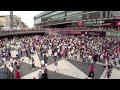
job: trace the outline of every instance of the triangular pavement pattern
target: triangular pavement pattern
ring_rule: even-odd
[[[21,77],[25,76],[36,71],[40,69],[40,67],[35,66],[35,70],[31,70],[32,67],[31,64],[30,64],[23,62],[22,61],[21,68]]]
[[[88,63],[76,61],[74,60],[70,61],[70,63],[74,65],[76,67],[87,75],[88,75],[90,70],[89,71],[88,64]],[[99,79],[102,74],[104,70],[103,69],[103,65],[101,64],[95,64],[94,67],[95,65],[94,77],[95,79]]]
[[[52,71],[48,70],[48,79],[80,79],[78,78],[72,77],[67,75],[61,74],[56,72],[56,73]]]
[[[113,67],[112,73],[110,79],[120,79],[120,71],[114,68]]]
[[[58,73],[69,76],[77,78],[82,79],[88,78],[88,76],[80,70],[73,65],[71,63],[64,59],[63,59],[59,61],[58,62],[58,67],[60,69],[56,72]],[[50,64],[52,65],[47,66],[47,69],[54,72],[54,64]]]

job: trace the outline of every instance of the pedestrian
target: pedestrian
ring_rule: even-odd
[[[106,79],[110,79],[111,73],[109,69],[107,69],[105,77]]]
[[[17,63],[16,68],[17,69],[20,71],[20,67],[19,63]]]
[[[58,67],[58,63],[57,58],[54,58],[54,69],[56,73],[57,71],[58,69],[59,71]]]
[[[13,62],[11,62],[11,67],[13,67]]]
[[[90,54],[88,57],[88,67],[89,67],[91,63],[92,65],[92,56]]]
[[[94,65],[97,61],[97,55],[95,53],[93,56],[93,59]]]
[[[41,79],[48,79],[48,74],[47,69],[45,69],[43,75],[42,73]]]
[[[43,72],[44,74],[43,70],[41,70],[38,72],[38,76],[40,80],[41,79]]]
[[[45,57],[45,67],[47,67],[48,59],[48,52],[46,52]]]
[[[54,55],[54,60],[57,59],[57,52],[55,50]]]
[[[32,70],[36,69],[35,68],[35,62],[32,56]]]
[[[43,60],[41,60],[41,70],[44,70],[45,66],[45,61]]]
[[[10,64],[8,68],[9,69],[12,75],[12,79],[13,77],[13,68]]]
[[[90,71],[88,77],[94,78],[94,66],[95,65],[91,64]]]
[[[16,69],[16,79],[21,79],[20,74],[18,69]]]

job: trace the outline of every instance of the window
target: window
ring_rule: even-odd
[[[107,12],[103,11],[103,18],[107,16],[106,15],[105,13]]]
[[[110,11],[108,11],[108,17],[110,17]]]

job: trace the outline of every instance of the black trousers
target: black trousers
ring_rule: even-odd
[[[32,68],[35,68],[35,66],[36,65],[32,64]]]
[[[89,73],[89,77],[95,78],[94,77],[94,72],[90,71]]]
[[[94,65],[97,61],[97,59],[94,59],[93,61]]]

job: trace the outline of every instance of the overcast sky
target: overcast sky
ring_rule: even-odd
[[[44,11],[13,11],[14,16],[15,15],[17,15],[22,18],[20,19],[27,25],[29,26],[27,27],[31,27],[30,28],[34,26],[34,21],[33,17],[36,16],[36,15],[41,13],[42,12]],[[10,13],[10,11],[0,11],[0,15],[9,15]]]

